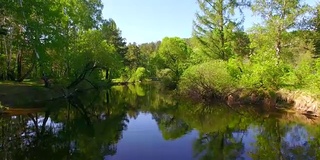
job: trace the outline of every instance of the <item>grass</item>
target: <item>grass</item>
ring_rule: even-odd
[[[3,106],[8,107],[24,107],[24,105],[29,104],[36,101],[46,100],[51,98],[55,96],[57,93],[57,91],[43,87],[42,84],[37,83],[35,82],[27,81],[22,83],[10,82],[1,82],[0,85],[0,101]]]

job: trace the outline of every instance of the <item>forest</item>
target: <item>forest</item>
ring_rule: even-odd
[[[102,14],[103,6],[101,0],[27,0],[12,1],[0,0],[0,83],[12,83],[16,85],[20,83],[42,84],[47,88],[62,86],[67,89],[76,88],[83,81],[87,82],[94,87],[133,83],[141,83],[151,81],[160,81],[165,88],[174,90],[182,96],[186,96],[197,99],[209,100],[214,98],[225,99],[231,103],[250,101],[274,104],[279,96],[284,100],[297,102],[300,97],[309,97],[310,100],[305,100],[311,110],[315,112],[320,103],[320,4],[311,7],[300,0],[253,0],[249,1],[239,0],[196,0],[199,7],[199,12],[195,14],[193,26],[193,32],[191,38],[165,37],[160,41],[140,44],[132,43],[127,43],[125,38],[121,34],[121,30],[113,19],[103,19]],[[244,16],[243,11],[249,9],[255,15],[261,18],[261,22],[246,31],[243,28]]]

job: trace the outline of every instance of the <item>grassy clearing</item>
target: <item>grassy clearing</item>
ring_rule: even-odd
[[[49,99],[57,95],[57,91],[50,89],[42,87],[42,85],[34,82],[25,82],[21,83],[9,82],[1,82],[0,85],[0,101],[3,106],[8,107],[21,107],[29,103],[36,102],[34,101],[39,101]]]

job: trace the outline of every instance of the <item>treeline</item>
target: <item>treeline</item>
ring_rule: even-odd
[[[123,82],[134,82],[149,79],[162,81],[167,87],[180,89],[183,94],[201,95],[224,94],[228,93],[232,90],[244,88],[248,89],[277,90],[281,88],[302,89],[316,93],[320,92],[320,62],[319,58],[320,50],[320,26],[319,5],[309,6],[298,0],[287,1],[269,0],[236,1],[232,0],[197,0],[200,10],[196,15],[193,27],[193,37],[186,39],[175,37],[166,37],[160,41],[142,44],[131,43],[127,44],[114,20],[102,18],[101,13],[103,7],[101,1],[58,0],[45,1],[22,0],[18,1],[1,2],[0,11],[0,80],[22,81],[27,78],[36,80],[41,78],[44,80],[51,79],[59,83],[68,82],[77,79],[105,80]],[[242,14],[245,9],[249,9],[262,21],[244,32],[242,23],[246,17]]]
[[[249,92],[253,91],[270,96],[274,96],[275,92],[283,88],[291,90],[301,90],[313,93],[319,96],[320,90],[320,59],[318,58],[320,53],[320,5],[310,6],[299,0],[288,1],[266,0],[242,1],[220,0],[222,1],[208,0],[197,0],[201,11],[196,14],[193,28],[193,37],[189,39],[183,39],[175,37],[171,38],[164,38],[153,60],[156,67],[156,75],[169,86],[178,87],[182,94],[199,97],[225,96],[229,94],[243,89]],[[262,20],[246,31],[243,28],[242,23],[246,17],[242,14],[245,9],[249,9]]]
[[[320,59],[318,58],[320,53],[320,14],[320,5],[310,6],[299,0],[286,1],[270,0],[236,1],[223,0],[219,1],[211,0],[198,0],[198,2],[201,12],[197,13],[194,23],[194,38],[193,55],[202,55],[192,59],[200,59],[196,65],[192,65],[185,70],[180,78],[179,86],[183,93],[190,95],[215,96],[225,96],[237,90],[261,91],[271,96],[281,88],[293,90],[302,90],[314,93],[319,95],[320,91]],[[242,25],[244,18],[243,14],[243,9],[250,9],[255,15],[261,19],[261,23],[256,23],[253,27],[244,32]]]
[[[262,94],[272,94],[282,88],[293,90],[301,90],[313,93],[319,96],[320,90],[320,59],[318,58],[320,54],[320,5],[310,6],[299,0],[288,1],[266,0],[242,1],[220,0],[222,1],[208,0],[197,0],[198,4],[200,8],[200,12],[196,14],[193,27],[193,36],[188,39],[184,39],[176,37],[166,37],[157,45],[154,43],[139,45],[136,53],[141,61],[138,66],[144,67],[149,75],[148,77],[155,77],[159,79],[166,85],[173,88],[177,88],[184,94],[194,96],[225,96],[233,92],[241,90],[254,91],[262,92]],[[242,24],[245,18],[243,14],[244,9],[252,11],[254,15],[260,19],[255,25],[244,32]],[[150,50],[146,51],[146,46],[149,46]]]
[[[56,0],[47,1],[41,0],[34,0],[26,1],[24,0],[7,2],[3,0],[0,4],[0,81],[14,81],[21,82],[27,79],[34,81],[43,80],[48,87],[49,83],[66,84],[70,84],[68,88],[78,84],[78,82],[88,78],[91,82],[99,80],[114,80],[122,82],[131,82],[140,81],[146,78],[153,79],[158,79],[158,74],[168,74],[159,70],[167,67],[165,66],[158,67],[162,60],[159,56],[165,54],[165,47],[162,47],[162,54],[157,54],[160,47],[160,42],[149,43],[138,45],[135,43],[126,44],[126,39],[121,36],[121,31],[117,26],[115,21],[111,19],[103,19],[101,14],[103,6],[100,0],[89,1],[71,0],[60,1]],[[171,39],[163,44],[170,45]],[[179,38],[177,43],[182,43],[187,47]]]

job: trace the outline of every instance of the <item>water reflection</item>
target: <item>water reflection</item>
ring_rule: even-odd
[[[21,115],[9,116],[1,116],[0,121],[0,156],[4,159],[123,159],[201,159],[205,160],[218,159],[320,159],[320,128],[316,121],[309,121],[304,117],[297,117],[289,113],[273,114],[262,113],[253,107],[240,107],[232,109],[222,104],[217,104],[210,106],[188,103],[173,97],[175,93],[163,90],[155,84],[142,85],[117,86],[109,90],[89,90],[85,92],[80,92],[66,99],[48,102],[43,112],[39,111]]]

